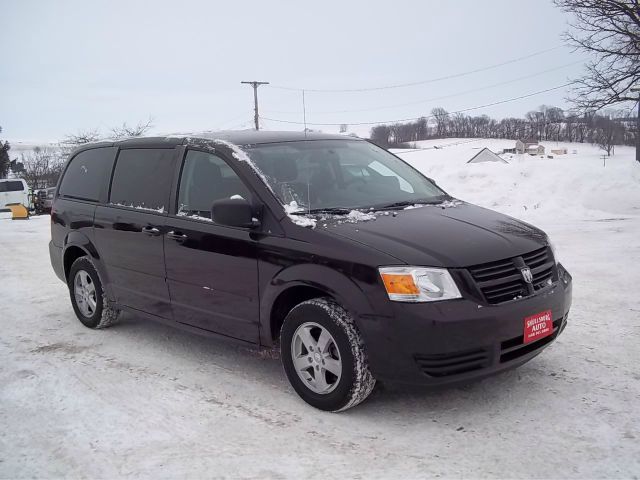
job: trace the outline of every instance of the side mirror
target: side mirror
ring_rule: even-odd
[[[259,222],[253,218],[253,209],[247,200],[240,198],[226,198],[215,201],[212,206],[212,220],[217,224],[235,227],[246,228],[250,228],[258,226]]]

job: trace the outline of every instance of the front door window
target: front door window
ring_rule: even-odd
[[[232,168],[221,158],[211,153],[198,151],[188,151],[184,163],[181,176],[178,198],[178,216],[196,217],[200,219],[211,220],[211,207],[216,200],[241,197],[249,201],[250,194],[247,188]]]

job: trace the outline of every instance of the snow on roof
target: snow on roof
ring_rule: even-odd
[[[487,148],[485,147],[473,156],[467,163],[497,162],[508,163],[508,162]]]

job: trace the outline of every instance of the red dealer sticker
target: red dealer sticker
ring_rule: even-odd
[[[524,344],[529,343],[545,337],[549,335],[553,332],[553,327],[552,314],[551,309],[543,312],[524,318]]]

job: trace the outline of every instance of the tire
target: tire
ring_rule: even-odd
[[[68,277],[68,284],[72,306],[77,317],[83,325],[89,328],[96,329],[105,328],[114,324],[117,320],[119,315],[119,311],[108,304],[99,275],[93,263],[87,256],[78,258],[74,261],[70,269]],[[75,290],[78,285],[78,292]]]
[[[329,297],[308,300],[299,304],[291,310],[285,319],[281,331],[281,356],[285,372],[291,384],[299,396],[310,405],[322,410],[334,412],[343,411],[357,405],[366,399],[372,391],[376,382],[369,369],[364,343],[352,317],[346,310]]]

